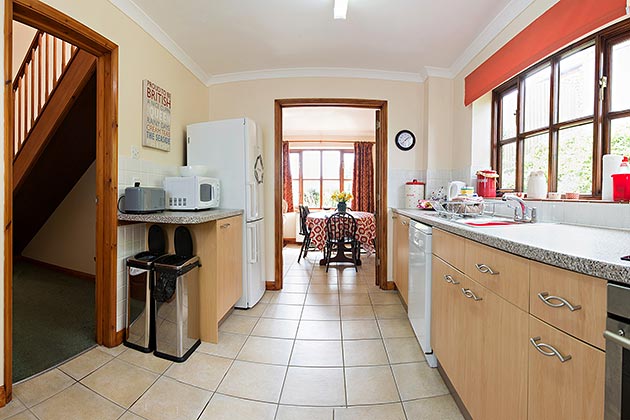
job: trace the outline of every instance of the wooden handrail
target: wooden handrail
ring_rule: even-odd
[[[30,132],[38,120],[50,97],[71,61],[76,55],[78,48],[71,44],[42,31],[37,31],[13,82],[15,109],[15,134],[14,142],[15,148],[14,152],[16,157],[27,139]],[[52,52],[50,47],[52,43]]]

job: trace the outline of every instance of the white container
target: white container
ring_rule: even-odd
[[[545,174],[543,171],[534,171],[529,174],[526,194],[527,192],[527,198],[538,199],[545,199],[547,196],[547,182]]]
[[[619,169],[622,159],[621,155],[607,154],[603,156],[602,186],[602,200],[613,201],[613,183],[611,175],[617,173]]]
[[[425,182],[420,182],[414,179],[414,180],[406,183],[405,188],[405,208],[413,209],[417,209],[419,206],[419,201],[424,200],[425,196]]]
[[[452,201],[453,199],[461,194],[462,189],[466,187],[466,186],[465,182],[459,181],[451,181],[448,186],[447,197],[447,201]]]

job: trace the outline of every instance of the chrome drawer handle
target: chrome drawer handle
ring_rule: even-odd
[[[492,270],[488,265],[484,264],[475,264],[475,266],[481,273],[493,275],[498,275],[499,273]]]
[[[409,222],[405,221],[400,222],[402,223],[402,225],[406,226],[409,224],[407,223]]]
[[[574,306],[562,297],[554,296],[550,296],[548,292],[542,292],[538,293],[538,297],[547,305],[551,307],[558,308],[565,306],[572,312],[581,309],[581,305],[576,305]],[[554,300],[560,301],[557,303],[553,303],[549,301]]]
[[[530,338],[531,344],[542,354],[546,356],[551,356],[549,357],[557,356],[562,363],[563,363],[571,359],[571,355],[564,356],[556,349],[552,346],[548,344],[544,343],[537,343],[537,341],[541,340],[541,336]],[[544,350],[547,349],[547,351]]]
[[[475,301],[480,301],[484,299],[476,296],[472,290],[464,288],[460,289],[465,297],[473,299]]]
[[[460,282],[456,280],[450,275],[444,275],[444,280],[448,283],[455,285],[459,284]]]
[[[221,225],[220,226],[221,229],[225,229],[231,226],[231,224],[230,223],[226,223]]]

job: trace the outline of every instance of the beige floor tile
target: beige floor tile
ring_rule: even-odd
[[[177,381],[163,376],[131,407],[130,411],[142,417],[153,420],[196,419],[200,414],[213,393]]]
[[[281,399],[281,403],[291,405],[324,406],[339,406],[345,404],[345,399],[343,369],[339,368],[315,368],[289,367]]]
[[[295,338],[299,322],[295,320],[273,319],[261,318],[252,332],[252,335],[274,338],[280,338],[293,339]]]
[[[117,419],[124,413],[123,409],[82,385],[76,382],[74,385],[60,393],[38,405],[32,408],[32,412],[41,420],[112,420]]]
[[[233,420],[240,419],[273,420],[277,409],[277,404],[272,404],[235,398],[215,393],[210,402],[205,409],[199,420]]]
[[[284,406],[280,405],[277,413],[276,420],[333,420],[333,408],[317,407]]]
[[[233,314],[241,316],[260,317],[264,312],[268,304],[259,302],[253,308],[245,309],[234,309],[234,310]]]
[[[238,334],[228,333],[220,331],[218,338],[218,343],[214,343],[202,342],[196,351],[218,356],[230,358],[234,359],[244,344],[248,336]]]
[[[222,394],[261,401],[275,403],[279,400],[285,374],[287,368],[282,366],[253,363],[236,360],[233,364],[217,391]]]
[[[14,397],[9,403],[0,409],[0,420],[4,420],[13,416],[26,410],[26,406],[17,398]]]
[[[374,305],[374,310],[378,319],[396,319],[401,318],[406,319],[408,318],[407,313],[404,308],[400,303],[396,305]]]
[[[410,337],[406,338],[388,338],[383,340],[391,363],[393,364],[398,363],[421,362],[425,360],[422,350],[416,338],[414,337]]]
[[[336,276],[315,276],[311,278],[310,284],[313,285],[338,285],[338,281]]]
[[[277,298],[272,302],[277,304],[296,305],[303,305],[305,300],[306,294],[302,293],[280,293]]]
[[[353,340],[345,341],[343,345],[345,366],[359,366],[382,365],[388,365],[389,363],[382,340],[378,339],[374,340]]]
[[[126,408],[128,408],[157,380],[158,375],[122,361],[116,359],[91,374],[82,380],[81,383],[89,388],[93,391]]]
[[[366,285],[361,283],[353,284],[351,284],[341,283],[339,287],[339,293],[342,294],[368,294],[368,289]]]
[[[428,366],[426,362],[417,363],[401,364],[392,366],[395,378],[402,400],[406,401],[421,398],[430,397],[448,394],[449,392],[437,370]]]
[[[276,299],[277,295],[280,292],[274,291],[266,291],[261,298],[259,302],[264,303],[272,303],[272,301]]]
[[[375,319],[375,315],[372,306],[341,306],[341,316],[343,320],[356,320]]]
[[[114,357],[116,357],[122,353],[126,350],[127,350],[127,347],[122,344],[119,345],[115,347],[111,348],[110,348],[103,346],[98,346],[98,349]]]
[[[310,305],[312,306],[304,306],[301,318],[303,320],[339,320],[340,318],[339,306]]]
[[[192,354],[186,362],[182,363],[175,363],[166,371],[165,375],[182,382],[208,390],[213,391],[216,389],[231,365],[233,360],[198,352]]]
[[[409,419],[418,420],[432,420],[436,419],[445,420],[463,420],[464,418],[458,408],[453,399],[450,395],[436,397],[426,398],[403,403],[405,410]]]
[[[309,293],[306,297],[305,305],[339,305],[339,294],[320,294],[314,293],[316,294]]]
[[[327,294],[334,293],[334,294],[338,293],[338,287],[336,283],[334,284],[311,284],[308,290],[308,293],[313,294]]]
[[[382,404],[400,401],[399,396],[390,366],[377,366],[373,367],[353,367],[345,369],[348,405]]]
[[[395,338],[414,337],[415,335],[411,326],[411,325],[407,319],[384,319],[382,320],[378,320],[379,327],[380,327],[383,338]]]
[[[306,276],[291,276],[285,275],[283,278],[283,284],[284,286],[291,285],[304,285],[308,286],[309,282],[310,284],[310,279]]]
[[[297,339],[304,340],[341,340],[341,330],[339,321],[301,321],[299,327],[297,334]]]
[[[172,363],[171,361],[156,357],[151,353],[144,353],[132,349],[128,349],[117,358],[119,359],[148,370],[161,375]]]
[[[27,410],[25,410],[9,418],[11,420],[38,420],[36,416],[31,412]]]
[[[401,304],[401,301],[398,292],[387,292],[378,290],[374,293],[369,294],[372,304],[377,305]]]
[[[371,305],[371,301],[368,294],[344,293],[339,296],[341,305]]]
[[[263,318],[285,319],[294,320],[299,320],[302,312],[302,306],[292,305],[270,304],[267,308],[263,314]]]
[[[283,284],[282,292],[286,293],[300,293],[305,294],[309,288],[308,284],[297,284],[285,283],[287,284]]]
[[[111,355],[102,351],[98,348],[94,348],[67,362],[58,368],[78,381],[114,358]]]
[[[293,345],[294,340],[263,337],[250,336],[236,359],[245,361],[283,365],[288,365]]]
[[[313,367],[343,367],[343,358],[341,341],[308,341],[296,340],[291,358],[290,365],[294,366]]]
[[[127,412],[117,420],[144,420],[143,418],[129,411],[127,411]]]
[[[382,338],[376,320],[350,320],[348,321],[341,321],[342,325],[343,340],[362,339],[371,339]]]
[[[54,369],[22,383],[15,385],[13,391],[16,397],[26,406],[30,408],[37,404],[71,386],[75,381],[70,377],[58,369]]]
[[[393,404],[389,404],[369,406],[360,406],[344,408],[336,408],[334,414],[335,420],[357,420],[376,419],[399,420],[406,420],[405,413],[401,403],[397,403]],[[433,420],[443,420],[436,417]],[[410,417],[410,420],[415,420],[415,419]]]
[[[249,335],[259,319],[256,318],[236,315],[232,314],[223,322],[219,328],[220,331],[247,335]]]

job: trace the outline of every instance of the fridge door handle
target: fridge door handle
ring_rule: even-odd
[[[248,183],[247,186],[249,197],[249,205],[247,217],[250,219],[258,218],[258,210],[257,212],[258,203],[257,192],[254,183]]]
[[[264,175],[264,167],[262,157],[263,156],[259,154],[256,159],[255,161],[254,168],[254,174],[256,181],[259,185],[263,183]]]
[[[253,264],[257,262],[257,231],[256,226],[252,226],[247,228],[251,231],[250,237],[249,252],[248,260],[250,264]]]

